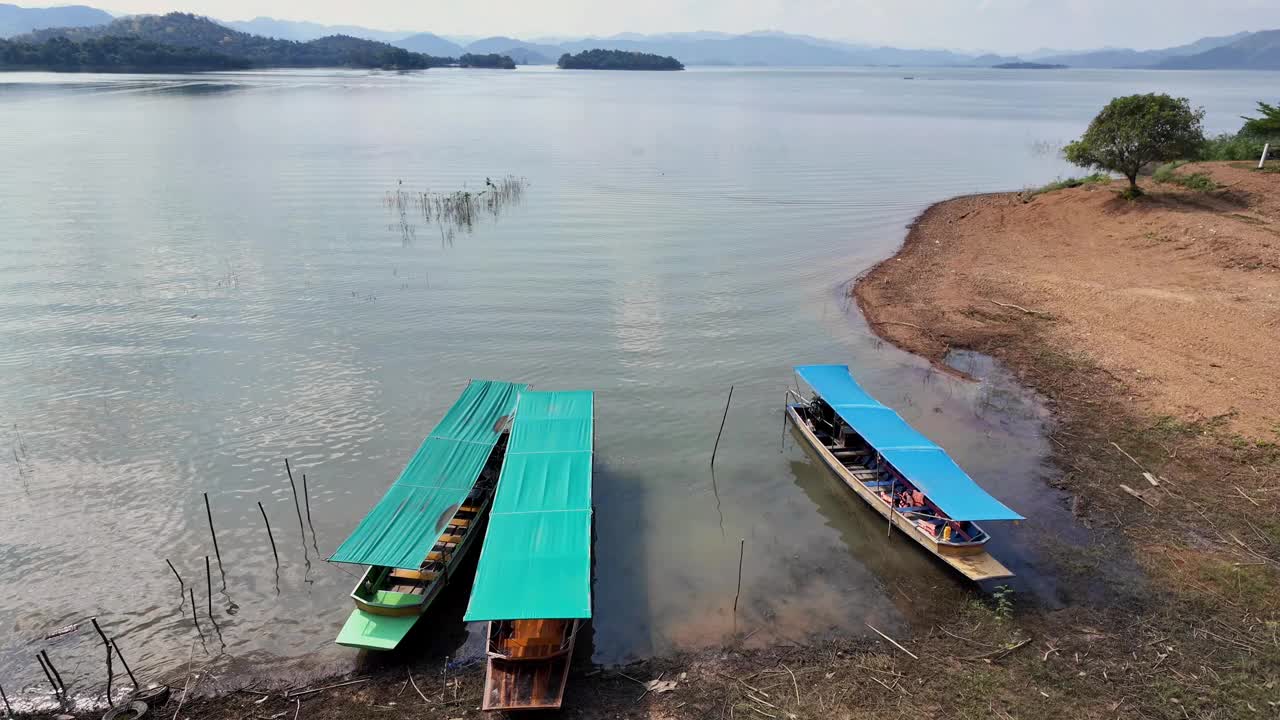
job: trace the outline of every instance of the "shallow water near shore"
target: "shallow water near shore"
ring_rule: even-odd
[[[671,75],[523,71],[422,73],[278,72],[175,77],[0,75],[0,384],[0,683],[37,692],[44,678],[30,655],[46,646],[70,687],[98,687],[102,648],[86,619],[96,614],[141,676],[217,655],[226,673],[306,674],[353,667],[360,659],[331,642],[348,613],[352,575],[323,561],[396,475],[470,377],[522,380],[542,389],[591,387],[597,394],[595,660],[604,664],[721,642],[736,632],[754,643],[801,641],[814,634],[903,628],[933,603],[955,601],[963,586],[919,550],[891,537],[782,428],[782,398],[795,363],[848,362],[870,390],[953,453],[979,482],[1028,517],[1027,524],[993,526],[993,552],[1020,575],[1014,586],[1046,603],[1071,602],[1037,550],[1040,533],[1076,543],[1085,538],[1044,482],[1043,409],[982,358],[955,356],[984,382],[958,380],[873,338],[845,296],[849,279],[896,248],[915,214],[948,195],[1038,185],[1072,171],[1047,149],[1073,137],[1112,95],[1165,90],[1207,106],[1210,130],[1230,130],[1277,81],[1276,73],[928,71],[854,70],[695,71]],[[510,173],[529,180],[520,202],[449,237],[424,217],[386,207],[386,192],[474,190]],[[480,651],[455,602],[415,633],[414,646],[465,658]],[[308,480],[313,534],[295,510],[283,459]],[[256,502],[268,512],[283,563],[277,576]],[[709,458],[730,385],[734,396],[713,474]],[[227,589],[210,541],[201,492],[209,493]],[[195,592],[200,637],[166,557]],[[732,613],[740,539],[746,539],[739,611]],[[208,619],[204,556],[211,556],[215,627]]]

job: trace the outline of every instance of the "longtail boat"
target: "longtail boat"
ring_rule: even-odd
[[[991,537],[975,521],[1018,520],[1025,519],[984,491],[950,458],[946,452],[865,391],[853,378],[847,366],[841,365],[796,366],[795,371],[814,392],[810,399],[788,390],[787,416],[827,467],[874,510],[887,519],[890,532],[895,527],[955,570],[974,581],[1011,577],[1012,573],[984,549]]]
[[[356,607],[338,635],[337,644],[372,650],[393,650],[432,604],[481,533],[492,498],[517,398],[528,386],[496,381],[472,381],[420,447],[397,480],[329,559],[335,562],[369,566],[350,595]]]
[[[486,622],[487,664],[482,707],[485,711],[555,709],[562,706],[576,638],[592,614],[591,580],[593,415],[595,398],[590,390],[565,392],[528,392],[521,394],[465,619]]]

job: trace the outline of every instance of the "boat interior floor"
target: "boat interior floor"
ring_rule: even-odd
[[[563,697],[563,684],[571,658],[566,654],[544,662],[523,662],[492,658],[490,662],[489,693],[485,709],[547,709],[560,707]]]
[[[511,635],[499,639],[500,650],[513,659],[541,658],[550,656],[562,649],[567,629],[567,622],[563,620],[517,620],[511,622]]]

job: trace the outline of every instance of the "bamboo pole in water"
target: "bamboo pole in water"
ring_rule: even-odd
[[[711,458],[711,465],[714,466],[714,462],[718,451],[718,447],[730,407],[734,388],[735,387],[731,386],[720,426]]]
[[[107,637],[95,618],[90,618],[94,628],[102,639],[106,653],[106,662],[108,675],[107,682],[107,702],[109,706],[115,706],[112,699],[113,689],[114,673],[112,661],[112,648]]]
[[[735,618],[739,600],[741,585],[743,561],[745,546],[745,538],[740,539],[740,555],[738,569],[737,584],[737,588],[735,592],[735,596],[733,610]]]
[[[169,559],[166,558],[166,562],[175,576],[179,580],[180,586],[180,594],[185,588],[185,584],[182,578],[178,572]]]
[[[208,615],[211,621],[213,621],[212,590],[211,587],[211,578],[210,559],[206,554],[205,558],[208,601]]]
[[[225,590],[225,572],[220,555],[220,552],[212,519],[211,510],[207,492],[203,494],[206,507],[206,511],[216,556],[219,564],[220,572],[223,578],[223,585]]]
[[[303,492],[303,496],[305,504],[307,524],[311,531],[313,548],[319,556],[318,543],[311,516],[309,501],[309,491],[307,481],[307,477],[304,472],[302,476]]]
[[[203,638],[203,634],[198,623],[198,610],[195,601],[193,588],[188,588],[191,603],[193,610],[193,622],[198,632]]]
[[[285,458],[286,469],[290,483],[298,519],[303,548],[305,555],[306,536],[295,483],[291,471],[289,460]]]
[[[55,682],[46,665],[42,654],[37,652],[37,659],[56,696],[61,694],[58,686]]]
[[[2,686],[0,686],[0,700],[4,700],[3,701],[6,711],[6,717],[12,717],[13,713],[12,708],[4,691]]]
[[[45,663],[47,664],[63,694],[65,697],[66,691],[65,684],[47,652],[47,650],[40,651],[43,655]]]
[[[275,561],[276,567],[279,568],[279,560],[276,546],[268,519],[262,504],[259,500],[257,504],[263,517]]]
[[[110,642],[115,651],[116,655],[120,660],[135,688],[136,689],[141,688],[135,676],[120,650],[114,638],[110,638]]]

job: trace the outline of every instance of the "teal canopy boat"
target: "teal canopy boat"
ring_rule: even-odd
[[[854,379],[846,365],[796,366],[795,371],[814,392],[809,399],[788,390],[787,416],[827,467],[876,511],[888,519],[889,530],[895,527],[964,576],[976,581],[1008,577],[1013,574],[984,550],[990,537],[975,521],[1024,519],[988,493],[970,478],[941,447],[917,431],[897,414],[867,393]]]
[[[589,391],[527,392],[521,395],[465,620],[487,622],[487,670],[482,706],[484,710],[556,709],[561,707],[577,633],[591,616],[592,465],[594,422],[594,394]]]
[[[526,385],[492,381],[472,381],[417,451],[398,479],[328,560],[369,566],[351,595],[356,606],[336,640],[341,645],[374,650],[394,649],[449,582],[450,576],[482,532],[502,460],[513,411]]]

